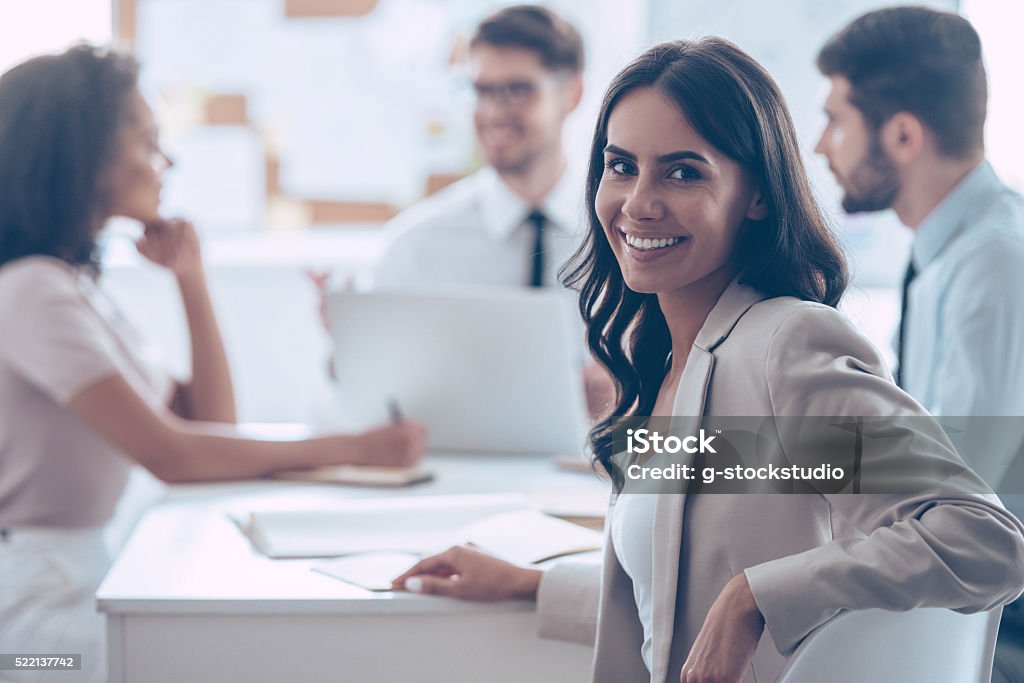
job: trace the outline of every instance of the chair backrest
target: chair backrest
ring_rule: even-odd
[[[796,650],[779,678],[777,683],[864,683],[934,683],[938,681],[955,681],[959,683],[989,683],[1001,609],[967,615],[945,609],[920,608],[904,612],[891,612],[876,609],[843,613],[812,632]]]

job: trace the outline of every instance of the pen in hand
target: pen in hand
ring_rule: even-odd
[[[399,407],[397,400],[391,397],[388,402],[388,409],[391,422],[398,423],[403,420],[403,415]]]

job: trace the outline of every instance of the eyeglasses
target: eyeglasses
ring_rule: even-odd
[[[508,109],[520,109],[533,102],[544,85],[558,83],[566,80],[569,74],[555,72],[536,80],[516,80],[499,83],[470,82],[470,86],[477,105],[486,100]]]
[[[531,81],[512,81],[504,83],[484,83],[476,82],[472,83],[472,90],[478,105],[486,100],[503,107],[516,109],[524,107],[534,100],[539,90],[539,85]]]

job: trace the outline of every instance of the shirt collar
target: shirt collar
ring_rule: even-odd
[[[477,173],[481,213],[486,231],[495,238],[501,239],[509,236],[522,225],[533,208],[504,183],[493,167],[485,167]],[[562,174],[558,182],[538,207],[549,220],[549,227],[570,236],[578,232],[581,224],[584,182],[581,175],[567,168]]]
[[[915,267],[919,270],[924,268],[939,255],[942,251],[968,224],[968,218],[981,206],[985,205],[985,195],[1002,186],[990,164],[983,160],[976,168],[966,175],[926,217],[917,230],[912,247],[912,257]]]

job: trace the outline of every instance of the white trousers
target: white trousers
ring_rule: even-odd
[[[106,679],[105,624],[103,616],[96,611],[94,594],[113,559],[103,528],[69,529],[15,528],[10,530],[6,540],[0,539],[0,654],[81,654],[82,671],[0,671],[0,682],[100,683]]]

